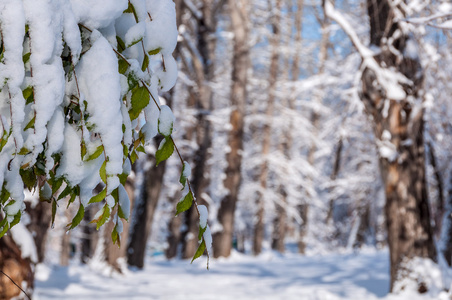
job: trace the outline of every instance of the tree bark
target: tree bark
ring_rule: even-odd
[[[382,51],[375,58],[381,67],[390,70],[396,70],[411,81],[398,86],[404,89],[406,95],[405,99],[391,99],[384,93],[385,89],[373,70],[366,68],[362,75],[362,97],[367,113],[373,119],[374,131],[377,138],[384,142],[389,143],[395,152],[395,157],[389,157],[380,153],[380,166],[381,174],[385,188],[386,202],[385,208],[391,268],[391,291],[405,288],[397,283],[412,271],[409,262],[415,257],[436,259],[436,251],[433,241],[433,233],[431,225],[425,174],[425,160],[423,132],[424,128],[422,101],[422,77],[423,71],[419,62],[416,58],[403,56],[395,56],[393,48],[403,55],[409,36],[395,19],[394,8],[403,13],[403,9],[398,6],[392,8],[387,0],[377,1],[367,0],[370,23],[370,39],[372,44],[380,47]],[[419,291],[426,291],[426,283],[419,279]],[[392,41],[392,45],[387,45],[388,41]]]
[[[31,203],[27,201],[26,204],[26,211],[30,218],[29,224],[27,224],[27,228],[32,234],[34,241],[36,246],[38,259],[38,263],[43,262],[45,257],[45,253],[47,232],[50,226],[52,213],[51,204],[46,202],[40,201],[33,207],[31,207]]]
[[[440,241],[440,245],[439,249],[446,260],[449,266],[452,266],[452,171],[449,180],[449,186],[442,223]]]
[[[196,36],[196,48],[194,49],[188,41],[184,40],[183,42],[186,48],[190,53],[196,80],[197,88],[191,92],[196,95],[193,104],[197,110],[196,115],[197,121],[195,126],[191,130],[195,131],[196,135],[196,142],[198,146],[194,154],[193,161],[192,188],[195,195],[197,196],[198,204],[202,204],[207,206],[207,202],[203,198],[203,194],[208,192],[210,182],[207,163],[212,141],[212,130],[210,121],[208,118],[213,108],[212,98],[213,94],[210,84],[214,77],[214,58],[216,43],[215,31],[216,32],[218,12],[222,5],[221,1],[216,3],[212,0],[202,0],[201,15],[192,14],[196,21],[194,32]],[[184,214],[186,230],[181,233],[182,249],[182,258],[189,258],[193,257],[198,247],[198,242],[197,235],[199,226],[198,223],[197,211],[193,207]]]
[[[144,181],[140,192],[141,194],[134,210],[135,214],[131,220],[132,224],[131,234],[127,250],[127,261],[130,266],[134,266],[140,269],[144,268],[144,261],[146,253],[146,247],[148,238],[152,228],[152,222],[162,186],[165,169],[165,162],[161,162],[158,166],[151,166],[148,170],[144,170]]]
[[[0,300],[8,300],[21,294],[21,290],[5,275],[7,275],[17,284],[29,294],[33,291],[34,283],[34,273],[31,266],[31,262],[29,258],[26,259],[22,258],[21,251],[17,244],[14,241],[11,235],[4,235],[0,240]],[[0,214],[0,220],[2,219]]]
[[[99,235],[98,231],[96,231],[96,225],[91,223],[92,218],[94,215],[93,211],[95,206],[91,205],[86,208],[83,220],[82,230],[83,234],[81,238],[81,255],[80,257],[81,263],[86,264],[93,256],[95,250],[97,246]]]
[[[262,152],[263,162],[260,173],[259,180],[262,192],[257,201],[258,213],[257,211],[254,236],[253,249],[254,254],[256,255],[260,253],[262,248],[262,242],[264,239],[264,226],[265,204],[264,200],[267,187],[267,183],[269,168],[267,158],[270,152],[271,142],[271,135],[275,98],[276,86],[278,78],[279,64],[279,54],[280,34],[281,30],[280,26],[281,12],[281,0],[276,0],[275,7],[271,9],[273,10],[272,21],[272,35],[270,39],[271,53],[268,83],[269,81],[268,94],[269,96],[267,101],[266,114],[266,120],[264,124],[262,134],[263,138],[262,145]]]
[[[218,213],[218,220],[222,227],[221,231],[214,233],[213,238],[213,251],[214,257],[228,257],[231,251],[232,245],[234,221],[234,215],[241,179],[241,168],[243,145],[243,134],[244,116],[247,93],[246,89],[247,85],[247,72],[249,65],[248,24],[248,0],[228,0],[229,10],[231,20],[232,30],[234,34],[233,43],[232,79],[231,96],[231,106],[233,109],[230,116],[231,129],[228,135],[228,144],[231,150],[226,156],[227,165],[225,173],[224,187],[230,192],[222,199]]]
[[[104,258],[106,263],[119,273],[123,273],[125,264],[119,260],[125,259],[126,255],[127,247],[126,247],[129,235],[129,222],[118,219],[123,222],[123,230],[120,236],[120,245],[113,243],[111,236],[111,234],[114,228],[115,224],[113,217],[117,213],[117,209],[114,209],[111,213],[112,217],[104,226],[103,230],[101,232],[103,235],[103,243]],[[132,210],[134,203],[134,181],[129,177],[126,182],[124,186],[127,193],[130,201],[130,206]],[[129,221],[131,220],[129,216]]]
[[[444,215],[444,205],[445,199],[444,201],[443,186],[443,179],[440,170],[438,166],[434,147],[432,143],[428,142],[428,151],[430,163],[433,169],[434,176],[436,181],[436,187],[438,196],[435,209],[433,212],[433,218],[435,222],[434,232],[437,237],[441,232],[443,213]]]

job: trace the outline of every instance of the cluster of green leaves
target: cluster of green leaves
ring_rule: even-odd
[[[101,192],[93,191],[93,196],[87,204],[103,204],[92,221],[98,230],[109,219],[114,211],[116,217],[127,221],[128,217],[124,213],[124,209],[120,205],[118,187],[107,195],[107,179],[111,176],[118,176],[121,185],[124,185],[128,177],[128,173],[116,174],[107,174],[107,165],[109,161],[100,134],[96,132],[96,125],[91,120],[88,110],[88,102],[80,99],[80,94],[76,92],[75,94],[67,95],[70,100],[63,108],[67,123],[81,132],[80,149],[82,162],[102,161],[99,171],[99,175],[102,182]],[[64,176],[57,177],[57,171],[60,166],[61,153],[53,154],[54,164],[52,170],[46,172],[45,166],[47,160],[45,156],[46,143],[43,143],[44,150],[38,154],[36,163],[27,162],[20,167],[20,174],[25,187],[32,191],[39,191],[40,200],[52,203],[52,223],[53,225],[60,200],[69,198],[67,208],[80,196],[81,187],[77,185],[73,186]],[[145,107],[150,104],[150,93],[144,82],[138,78],[131,69],[129,62],[119,54],[118,58],[119,66],[119,72],[127,77],[129,86],[128,93],[124,96],[122,105],[128,106],[129,117],[132,121],[138,118]],[[6,212],[7,207],[16,203],[7,189],[7,182],[4,182],[1,192],[0,208],[5,214],[0,223],[0,238],[6,231],[19,222],[21,215],[21,210],[15,216],[9,216]],[[135,138],[130,146],[122,140],[123,152],[123,164],[128,160],[132,164],[138,159],[138,152],[144,152],[145,137],[141,131],[137,134],[131,131],[131,136]],[[67,81],[77,80],[75,69],[71,56],[70,50],[66,45],[61,58]],[[77,212],[67,227],[69,231],[79,225],[84,216],[85,208],[81,201]],[[34,88],[32,84],[23,89],[23,96],[27,104],[33,111],[34,97]],[[88,52],[90,45],[90,35],[86,27],[81,26],[80,31],[85,49],[84,53]],[[12,125],[9,131],[3,130],[0,140],[0,152],[7,143],[12,134]],[[36,112],[33,112],[22,131],[35,130]],[[29,63],[31,52],[23,54],[26,74],[32,74]],[[32,154],[34,149],[21,148],[15,155],[27,156]],[[116,225],[112,233],[113,242],[120,244],[119,230]],[[86,144],[90,137],[101,142],[95,148],[91,142],[90,147]],[[150,59],[146,54],[143,63],[143,71],[147,68]],[[108,197],[112,197],[115,203],[112,207],[104,200]],[[29,43],[28,25],[24,44]],[[127,129],[123,123],[123,134],[127,130],[135,131],[134,127]],[[124,45],[118,36],[118,45]],[[1,51],[3,54],[3,40],[1,40]],[[83,136],[87,131],[91,137]],[[127,97],[131,99],[129,104]]]
[[[121,174],[107,174],[107,166],[110,161],[101,136],[96,130],[96,125],[92,120],[88,108],[88,102],[82,98],[78,90],[77,75],[69,47],[66,45],[61,58],[67,82],[76,82],[77,90],[70,95],[66,95],[68,100],[63,106],[66,126],[71,126],[81,134],[80,145],[81,163],[97,162],[100,166],[98,170],[101,183],[93,192],[92,198],[87,202],[101,207],[91,222],[96,225],[97,230],[113,216],[116,224],[111,234],[113,242],[120,245],[120,236],[119,219],[129,220],[120,203],[126,203],[119,198],[124,194],[120,190],[125,184],[129,174],[125,171]],[[30,191],[39,191],[39,200],[51,203],[52,210],[52,227],[61,200],[68,199],[66,209],[80,197],[82,188],[80,185],[73,185],[65,176],[57,175],[63,153],[56,153],[52,155],[54,165],[51,170],[46,170],[46,164],[48,160],[45,153],[47,145],[43,142],[44,150],[36,155],[35,149],[16,149],[14,156],[22,156],[25,163],[20,166],[19,172],[25,187]],[[121,105],[126,107],[131,121],[137,120],[148,105],[156,105],[160,111],[159,104],[154,98],[149,87],[150,82],[146,82],[134,71],[123,52],[127,49],[141,43],[144,55],[141,64],[141,70],[150,74],[149,65],[151,58],[161,53],[161,47],[146,52],[144,48],[143,37],[139,37],[127,44],[117,35],[117,49],[112,49],[117,53],[118,61],[118,72],[127,78],[128,88],[127,92],[123,97]],[[122,142],[123,152],[123,164],[128,163],[133,164],[137,160],[139,152],[145,152],[146,135],[141,131],[134,128],[129,128],[124,122],[122,126],[123,136]],[[12,216],[7,214],[7,208],[17,203],[12,197],[5,180],[0,192],[0,210],[5,213],[0,222],[0,237],[4,235],[9,229],[18,223],[21,217],[22,211]],[[177,152],[183,164],[180,181],[183,187],[183,195],[176,209],[176,215],[187,211],[192,205],[196,204],[186,172],[189,166]],[[161,130],[161,121],[159,117],[158,124],[158,130],[163,138],[155,154],[157,165],[170,157],[177,148],[172,138],[172,123],[170,132]],[[34,112],[35,92],[32,79],[31,84],[25,87],[22,92],[26,105],[32,113],[28,114],[23,127],[24,132],[35,131],[36,111]],[[75,228],[83,221],[85,208],[80,199],[76,214],[67,226],[68,230]],[[84,49],[80,58],[90,49],[90,29],[80,25],[80,31]],[[200,244],[192,261],[202,255],[206,249],[206,244],[203,236],[207,226],[199,228],[199,238]],[[0,139],[0,152],[5,147],[12,135],[13,123],[9,130],[3,129]],[[30,62],[31,51],[23,54],[26,76],[32,76]],[[121,186],[111,191],[108,187],[108,177],[117,176]],[[136,23],[138,19],[135,8],[129,0],[129,5],[124,14],[133,14]],[[29,28],[27,24],[24,45],[30,42]],[[0,51],[0,61],[3,60],[4,46],[1,38]],[[132,143],[126,143],[123,137],[127,134],[133,137]],[[37,157],[35,161],[26,157]]]

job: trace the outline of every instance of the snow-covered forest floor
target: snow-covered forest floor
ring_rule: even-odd
[[[399,295],[388,295],[389,281],[389,271],[388,252],[369,249],[356,253],[301,256],[297,254],[279,254],[275,252],[266,252],[257,257],[245,255],[236,252],[228,259],[211,260],[210,271],[206,270],[205,260],[200,259],[191,264],[185,260],[176,260],[168,261],[161,256],[149,257],[143,271],[130,270],[124,275],[108,275],[104,268],[102,273],[94,270],[98,268],[73,262],[67,267],[43,265],[38,265],[35,295],[36,300],[59,299],[128,299],[132,300],[157,299],[182,300],[189,299],[204,300],[275,299],[336,300],[342,299],[371,300],[375,299],[398,300],[404,299],[415,300],[439,299],[444,300],[451,298],[444,292],[421,296],[410,292]],[[436,277],[432,269],[432,280],[442,280]]]

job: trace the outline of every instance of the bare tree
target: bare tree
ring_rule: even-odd
[[[241,170],[243,143],[243,131],[245,106],[247,95],[247,73],[249,66],[249,41],[248,6],[249,4],[247,0],[228,0],[232,31],[234,35],[233,46],[231,100],[232,111],[230,117],[230,122],[232,127],[228,135],[228,142],[230,149],[226,156],[227,166],[225,171],[226,177],[224,181],[224,186],[228,190],[228,194],[222,199],[218,213],[218,220],[222,227],[221,231],[214,233],[213,238],[213,250],[215,257],[225,256],[226,257],[230,255],[232,245],[234,222],[234,213],[238,197],[238,193],[241,181]]]

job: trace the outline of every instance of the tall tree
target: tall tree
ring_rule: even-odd
[[[142,171],[144,177],[135,206],[131,227],[131,233],[128,245],[127,246],[127,261],[130,266],[134,266],[140,268],[140,269],[144,267],[144,260],[146,253],[146,246],[151,230],[153,220],[163,181],[163,177],[165,170],[165,162],[160,163],[158,166],[155,166],[155,158],[150,156],[147,157],[148,163],[152,162],[152,166]],[[133,194],[133,186],[131,183],[128,190]]]
[[[192,61],[192,68],[196,85],[191,92],[192,96],[188,103],[195,108],[196,124],[189,130],[193,131],[197,146],[197,148],[193,156],[193,172],[192,187],[200,202],[205,205],[207,204],[203,196],[207,191],[209,185],[208,166],[209,151],[212,143],[212,128],[211,123],[208,117],[211,113],[213,109],[213,92],[210,85],[215,76],[214,72],[215,68],[214,61],[216,42],[216,32],[218,13],[223,4],[223,1],[213,0],[203,0],[199,2],[200,7],[199,11],[193,4],[186,3],[188,9],[195,20],[192,30],[196,43],[192,43],[189,37],[185,33],[183,42],[184,46],[190,54],[190,61]],[[185,221],[186,229],[182,233],[182,258],[189,258],[194,255],[198,246],[197,232],[199,227],[197,213],[194,206],[185,214]]]
[[[215,257],[225,256],[226,257],[230,255],[232,244],[234,224],[234,215],[241,179],[241,172],[243,141],[243,131],[245,106],[247,95],[247,73],[249,65],[249,40],[248,8],[249,4],[247,0],[229,0],[228,3],[231,22],[231,27],[233,34],[232,82],[230,98],[232,110],[230,118],[231,129],[228,134],[228,143],[230,150],[226,155],[227,166],[225,172],[226,176],[224,182],[224,187],[228,190],[228,194],[222,199],[218,213],[218,220],[222,227],[221,231],[214,233],[213,238],[213,251]]]
[[[267,183],[269,172],[269,168],[268,157],[270,153],[272,127],[276,93],[276,88],[278,77],[279,67],[280,61],[279,48],[281,33],[281,16],[282,0],[276,0],[274,4],[270,1],[268,2],[272,17],[271,18],[271,23],[272,31],[269,39],[271,50],[269,73],[268,82],[268,97],[265,110],[266,122],[264,123],[262,135],[262,151],[263,161],[260,172],[259,179],[261,190],[257,200],[257,212],[254,231],[253,250],[254,254],[259,254],[262,249],[262,244],[264,237],[264,207],[265,203],[264,199],[266,195]]]
[[[416,41],[412,37],[408,27],[401,23],[407,16],[405,0],[397,4],[387,0],[376,1],[367,0],[367,8],[370,24],[370,43],[381,50],[375,53],[363,45],[344,17],[337,12],[329,1],[325,1],[325,12],[333,19],[338,22],[350,37],[363,59],[361,82],[361,97],[367,113],[372,120],[380,156],[379,158],[380,170],[385,189],[386,201],[385,211],[388,234],[388,242],[390,251],[391,275],[391,291],[404,289],[402,281],[409,273],[411,278],[421,276],[413,272],[412,259],[416,257],[436,259],[436,251],[433,241],[433,232],[431,227],[425,175],[425,167],[423,104],[424,97],[423,84],[423,71],[418,57]],[[422,278],[413,278],[418,283],[420,292],[425,292],[428,287]]]

